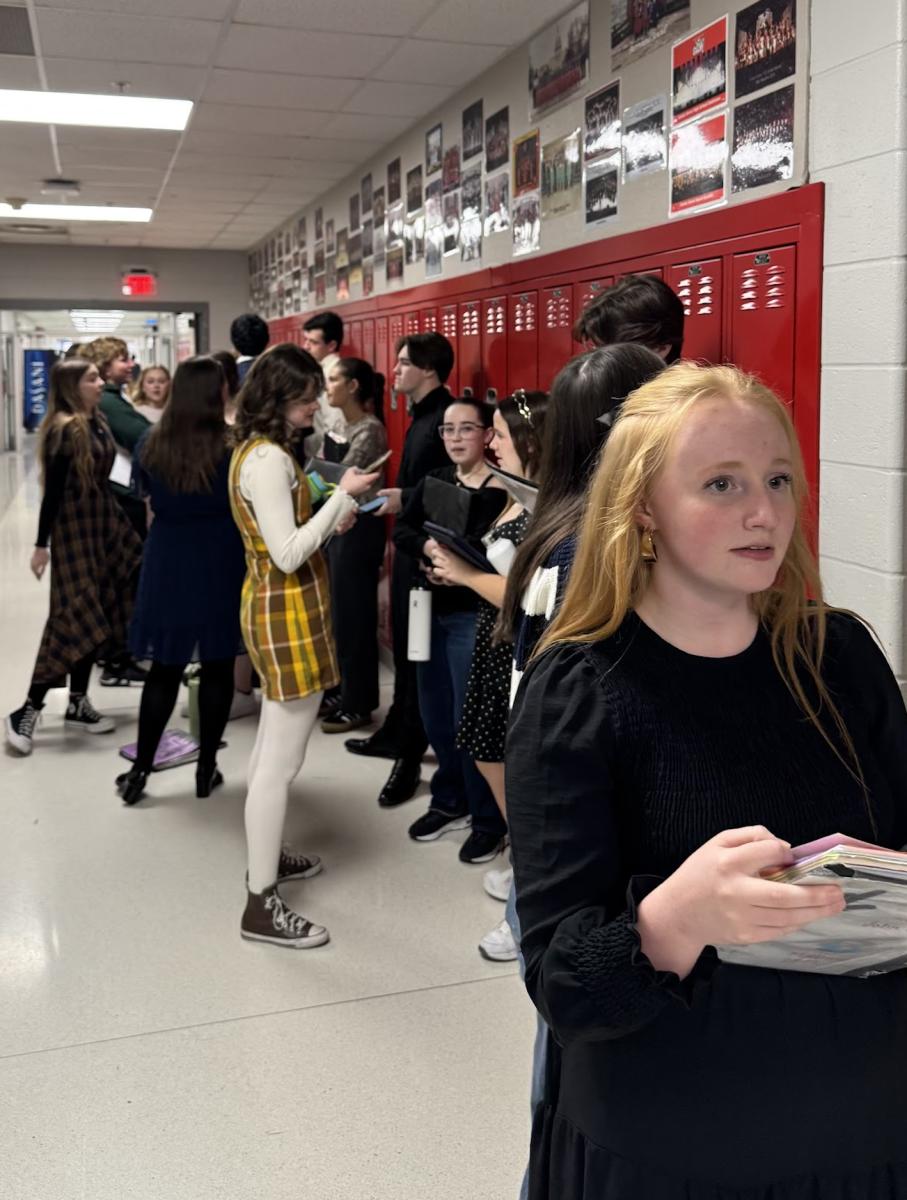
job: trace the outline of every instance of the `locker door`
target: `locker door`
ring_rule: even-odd
[[[786,246],[761,252],[735,256],[733,263],[733,312],[729,354],[730,361],[745,370],[758,375],[786,402],[792,403],[794,378],[794,312],[796,288],[796,246]]]
[[[459,309],[460,318],[458,343],[459,349],[459,391],[461,395],[469,394],[479,398],[484,398],[484,388],[482,364],[482,351],[480,331],[480,303],[476,301],[460,302]]]
[[[376,369],[378,369],[376,361],[375,322],[372,318],[363,321],[362,348],[362,357]]]
[[[402,314],[394,314],[389,318],[388,333],[388,374],[390,403],[385,413],[389,448],[393,452],[388,466],[394,478],[399,467],[404,439],[408,423],[406,409],[406,398],[394,391],[392,378],[394,366],[396,362],[396,344],[404,335],[404,319]]]
[[[574,301],[573,306],[574,320],[578,317],[593,300],[605,289],[614,283],[613,275],[597,279],[584,281],[573,285],[573,293]],[[580,343],[574,343],[575,353],[586,348]]]
[[[405,334],[416,334],[421,332],[420,315],[419,311],[412,311],[406,314],[405,321]]]
[[[704,261],[673,266],[669,270],[668,282],[681,299],[685,313],[683,358],[718,363],[722,360],[722,259],[713,259]]]
[[[504,295],[482,301],[483,318],[482,325],[482,359],[485,369],[485,387],[484,398],[494,402],[506,395],[507,381],[507,323],[506,319],[507,299]]]
[[[664,268],[660,267],[655,267],[644,270],[627,272],[622,274],[617,278],[622,279],[626,278],[630,275],[636,274],[643,275],[652,275],[660,279],[664,279]]]
[[[460,396],[460,368],[458,342],[458,311],[456,303],[442,306],[440,313],[440,332],[450,343],[454,352],[454,366],[447,383],[452,395]]]
[[[571,333],[572,323],[572,288],[568,285],[543,289],[541,300],[541,329],[539,337],[538,362],[538,386],[547,391],[558,372],[574,354],[574,347]]]
[[[507,391],[510,395],[518,388],[533,390],[538,387],[538,348],[539,340],[538,317],[538,292],[532,291],[513,294],[509,298],[509,329],[507,347],[508,368]]]
[[[362,351],[363,344],[362,339],[362,324],[361,320],[348,322],[347,331],[347,341],[351,348],[351,357],[364,357]]]
[[[426,308],[421,311],[421,332],[434,332],[438,330],[438,313],[435,307]]]

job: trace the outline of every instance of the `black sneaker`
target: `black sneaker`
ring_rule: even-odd
[[[33,748],[33,738],[36,725],[41,712],[28,700],[23,707],[10,714],[5,720],[6,739],[10,746],[23,756],[31,755]]]
[[[459,853],[460,861],[471,864],[480,864],[490,862],[507,848],[509,841],[507,834],[503,836],[496,834],[477,830],[473,830],[463,844]]]
[[[143,686],[147,678],[148,672],[134,663],[110,664],[105,668],[100,681],[103,687],[118,687]]]
[[[341,697],[339,693],[336,694],[326,694],[321,703],[318,714],[318,720],[325,720],[333,716],[340,711],[341,705]]]
[[[64,722],[66,728],[73,729],[92,734],[103,734],[113,732],[117,726],[114,720],[97,712],[86,695],[69,700]]]
[[[348,733],[372,724],[372,713],[352,713],[338,708],[332,715],[322,721],[321,728],[327,734]]]
[[[452,814],[433,809],[429,809],[427,813],[417,820],[409,829],[409,836],[414,840],[422,842],[437,840],[446,833],[459,831],[470,828],[472,817],[468,814]]]

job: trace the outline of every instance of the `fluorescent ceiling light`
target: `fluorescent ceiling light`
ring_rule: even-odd
[[[150,222],[153,212],[151,208],[129,207],[25,203],[17,208],[5,203],[0,203],[0,219],[27,219],[77,221]]]
[[[10,122],[183,131],[186,127],[193,105],[191,101],[125,96],[0,89],[0,120]]]
[[[93,332],[112,332],[118,328],[124,318],[125,312],[118,310],[70,310],[70,315],[73,325],[79,333]]]

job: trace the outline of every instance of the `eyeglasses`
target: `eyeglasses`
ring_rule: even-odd
[[[447,425],[447,424],[439,426],[438,431],[443,440],[451,439],[459,436],[468,437],[475,435],[477,433],[484,433],[484,427],[480,425],[471,423],[465,423],[459,426]]]

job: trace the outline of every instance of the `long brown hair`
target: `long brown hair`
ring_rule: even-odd
[[[281,343],[268,350],[254,360],[246,376],[238,397],[236,419],[233,431],[233,441],[238,445],[258,436],[272,441],[286,449],[291,445],[296,435],[288,431],[284,411],[286,403],[319,392],[324,388],[324,377],[320,365],[312,355],[294,343]]]
[[[695,406],[705,401],[741,401],[776,417],[790,444],[792,488],[797,514],[794,530],[778,576],[771,587],[751,597],[751,607],[770,636],[775,665],[802,710],[846,766],[863,782],[852,740],[822,677],[828,613],[837,611],[825,602],[819,572],[807,535],[808,487],[796,433],[785,405],[757,379],[733,367],[679,362],[638,389],[623,405],[596,472],[563,605],[539,645],[537,654],[556,644],[594,642],[612,636],[646,593],[650,568],[641,560],[638,510],[661,474],[677,433]],[[819,717],[822,710],[829,714],[851,760],[846,762]],[[815,705],[807,689],[810,684],[820,700]]]
[[[141,451],[141,466],[159,478],[175,494],[211,492],[217,467],[227,450],[227,428],[224,416],[223,392],[225,379],[221,364],[208,356],[195,356],[179,364],[173,379],[170,397],[159,422],[149,433]]]
[[[73,463],[81,489],[85,494],[96,486],[95,467],[91,446],[89,421],[79,391],[82,379],[94,364],[83,358],[71,358],[57,362],[51,371],[47,411],[40,428],[38,451],[41,485],[45,485],[48,459],[53,457],[59,448],[64,429],[68,429],[73,446]]]

